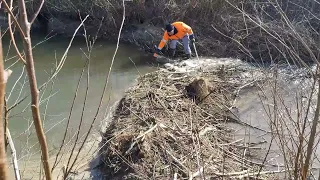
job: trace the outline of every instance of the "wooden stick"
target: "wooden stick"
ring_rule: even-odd
[[[157,123],[156,125],[155,125],[151,128],[145,132],[141,134],[137,137],[135,138],[133,143],[132,143],[130,147],[125,153],[126,155],[131,151],[135,144],[137,144],[137,141],[138,139],[143,137],[147,134],[155,129],[158,125]]]
[[[192,178],[194,178],[200,176],[200,175],[203,176],[204,169],[202,166],[198,171],[193,174],[192,173]]]
[[[259,172],[248,173],[250,172],[248,170],[244,170],[244,171],[229,173],[213,173],[219,176],[237,176],[237,178],[242,179],[240,178],[255,176],[258,174],[262,175],[263,174],[271,174],[282,173],[287,171],[291,171],[289,170],[285,170],[269,171],[263,171],[259,173]]]
[[[11,20],[11,15],[9,15],[8,18],[8,22],[10,35],[12,42],[13,45],[16,51],[16,52],[20,59],[25,65],[26,63],[26,62],[22,56],[16,44],[15,38],[14,35],[14,31],[12,30],[11,23],[12,25]],[[11,12],[13,1],[14,0],[11,0],[10,3],[10,8],[9,6],[10,12]]]
[[[155,125],[145,132],[141,134],[137,137],[136,136],[135,141],[149,133],[153,131],[158,125],[157,123],[156,125]]]
[[[13,164],[15,176],[16,180],[20,180],[20,176],[18,164],[16,153],[16,151],[11,135],[9,130],[7,127],[6,132],[7,130],[7,136],[10,148],[11,148],[11,152]]]
[[[184,169],[188,172],[186,173],[190,175],[191,173],[188,168],[181,163],[176,157],[171,154],[173,153],[171,153],[167,150],[166,149],[166,153],[171,156],[172,159],[177,163]]]
[[[177,180],[177,173],[174,173],[174,178],[172,179]]]
[[[16,26],[18,27],[19,31],[23,37],[25,37],[25,33],[22,29],[22,28],[15,17],[9,6],[5,0],[1,0],[2,2],[3,4],[4,2],[5,7],[9,14],[12,18],[13,19]],[[11,24],[8,25],[11,26]]]

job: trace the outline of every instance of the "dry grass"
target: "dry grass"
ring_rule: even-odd
[[[174,177],[186,179],[193,177],[201,178],[202,177],[218,179],[223,177],[236,178],[246,176],[255,177],[259,169],[258,164],[252,162],[243,152],[243,140],[234,139],[232,130],[225,124],[232,120],[229,108],[233,101],[236,90],[243,84],[232,80],[231,75],[226,74],[222,75],[221,71],[207,72],[198,72],[198,76],[207,80],[210,94],[203,101],[196,103],[190,95],[189,86],[196,76],[183,73],[172,73],[164,71],[158,71],[139,78],[137,85],[130,89],[119,103],[113,117],[111,124],[106,131],[102,151],[103,166],[102,170],[107,178],[118,179],[148,179],[152,177],[156,179],[170,179]],[[261,177],[270,172],[261,172]]]
[[[187,2],[178,0],[136,0],[138,1],[126,2],[127,11],[126,20],[124,28],[125,32],[123,39],[137,44],[147,50],[153,50],[153,45],[158,43],[161,39],[162,33],[149,31],[151,29],[148,25],[155,26],[159,29],[163,28],[165,23],[176,21],[183,21],[190,25],[195,31],[199,53],[202,55],[212,55],[216,57],[235,57],[243,59],[258,61],[270,61],[270,55],[274,62],[282,61],[285,59],[289,61],[295,61],[295,56],[282,43],[288,44],[289,48],[296,50],[299,56],[306,61],[310,61],[310,56],[301,43],[297,42],[297,34],[292,33],[283,18],[281,18],[280,9],[285,13],[297,32],[309,45],[315,53],[319,48],[317,41],[319,37],[318,29],[320,29],[319,22],[320,16],[317,10],[320,5],[317,1],[313,0],[306,1],[300,0],[270,0],[266,1],[258,0],[250,0],[243,2],[232,0],[191,0]],[[101,21],[104,16],[104,20],[100,36],[108,39],[112,39],[116,40],[117,31],[121,25],[122,13],[121,1],[112,0],[103,0],[87,1],[69,0],[65,1],[59,0],[47,0],[44,8],[41,14],[49,18],[56,17],[62,21],[66,18],[80,21],[79,16],[79,12],[82,16],[89,15],[86,27],[90,27],[95,32]],[[272,34],[265,33],[263,29],[268,29]],[[135,33],[142,28],[144,33]],[[29,5],[37,7],[38,4],[29,3]],[[143,40],[139,43],[139,38]],[[279,38],[283,41],[279,43]],[[31,12],[33,8],[29,8]]]

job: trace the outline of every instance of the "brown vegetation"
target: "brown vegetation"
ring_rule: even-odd
[[[163,33],[162,29],[165,23],[176,21],[183,21],[190,25],[195,31],[198,49],[200,55],[212,55],[218,57],[237,57],[252,61],[267,61],[280,62],[295,61],[297,55],[306,61],[312,61],[309,53],[303,48],[303,44],[298,39],[298,34],[308,44],[313,52],[317,51],[319,48],[317,41],[319,37],[319,13],[318,11],[320,4],[313,0],[306,1],[302,0],[283,0],[251,1],[217,0],[213,1],[201,0],[182,1],[162,0],[158,1],[150,0],[139,0],[135,1],[127,1],[126,4],[127,9],[126,18],[122,40],[142,47],[148,51],[153,51],[153,45],[158,44]],[[43,17],[48,19],[50,24],[50,20],[55,18],[68,23],[65,19],[80,21],[79,15],[90,15],[87,23],[88,33],[95,32],[104,16],[104,19],[100,35],[102,37],[116,40],[122,17],[122,8],[121,1],[114,0],[82,1],[78,1],[70,0],[66,1],[58,0],[47,0],[44,8],[41,13]],[[292,27],[287,25],[287,20],[292,21]],[[295,54],[287,48],[296,50],[298,54]],[[284,13],[288,19],[283,19],[281,13]],[[295,33],[291,32],[294,27]],[[176,53],[181,52],[182,48]],[[269,33],[265,32],[267,28]]]
[[[194,79],[192,75],[181,73],[161,71],[148,74],[138,79],[137,85],[130,89],[119,103],[112,119],[111,125],[107,128],[103,142],[102,157],[103,161],[102,170],[106,177],[114,179],[148,179],[152,177],[156,179],[187,178],[217,178],[228,177],[239,178],[248,176],[253,177],[257,175],[258,166],[247,157],[242,154],[242,140],[234,140],[231,129],[227,127],[225,123],[229,119],[227,115],[233,99],[233,92],[242,85],[227,80],[223,81],[218,77],[219,71],[203,72],[198,72],[199,78]],[[200,96],[206,94],[207,98],[205,103],[197,105],[189,95],[186,88],[191,83],[194,88],[201,91]],[[201,85],[208,85],[209,83],[215,85],[210,94],[199,89]],[[268,172],[261,172],[264,176]]]
[[[235,88],[239,88],[240,84],[221,80],[216,72],[200,73],[200,78],[194,80],[190,75],[166,72],[156,72],[140,78],[137,86],[129,90],[125,98],[121,100],[113,118],[113,122],[106,132],[102,152],[105,165],[103,169],[107,176],[118,178],[140,178],[159,177],[163,178],[194,177],[251,177],[268,174],[268,171],[263,171],[264,164],[254,163],[244,155],[239,153],[239,149],[245,149],[239,141],[233,141],[230,129],[225,126],[232,103]],[[306,66],[305,61],[319,62],[319,45],[316,41],[319,37],[319,15],[316,11],[320,4],[316,1],[286,0],[251,1],[243,2],[223,0],[211,1],[200,0],[182,1],[174,1],[164,0],[160,1],[142,0],[126,2],[127,13],[121,13],[124,9],[119,1],[72,1],[48,0],[41,14],[45,18],[66,18],[81,21],[80,14],[89,14],[88,24],[94,29],[105,19],[101,26],[102,36],[118,40],[117,49],[124,21],[126,19],[124,40],[128,40],[151,50],[154,43],[158,43],[162,34],[160,27],[169,21],[182,20],[193,27],[196,33],[197,45],[202,54],[227,57],[238,57],[254,61],[289,62]],[[274,85],[272,109],[274,114],[270,113],[270,125],[274,135],[274,139],[278,140],[284,155],[286,169],[290,177],[305,179],[309,176],[316,140],[320,104],[319,91],[313,124],[308,126],[308,116],[314,90],[319,82],[318,72],[313,74],[314,81],[305,114],[294,119],[289,113],[289,108],[284,105],[284,101],[277,91],[278,69],[274,68],[274,76],[269,85]],[[36,80],[33,62],[29,24],[33,22],[42,3],[31,3],[29,12],[36,15],[28,19],[23,0],[20,0],[19,7],[21,19],[20,23],[12,16],[24,42],[24,55],[15,47],[18,55],[26,65],[31,89],[33,115],[38,137],[42,148],[42,158],[47,179],[50,179],[51,175],[47,149],[39,113],[39,93]],[[64,176],[68,176],[77,160],[71,161],[74,146]],[[300,137],[298,142],[288,125],[288,120],[297,127],[294,132]],[[95,116],[92,123],[96,121],[104,95],[103,93]],[[285,108],[287,118],[283,118],[283,113],[276,109],[282,106]],[[107,88],[112,65],[106,79],[104,93]],[[91,129],[86,134],[85,141],[90,133]],[[304,114],[303,110],[298,110],[299,114]],[[59,66],[55,76],[63,65]],[[283,134],[286,129],[290,134]],[[151,32],[150,29],[159,29]],[[297,100],[297,110],[299,105]]]

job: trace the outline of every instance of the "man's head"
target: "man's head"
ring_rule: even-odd
[[[170,24],[167,24],[165,28],[169,35],[173,35],[174,33],[174,26]]]

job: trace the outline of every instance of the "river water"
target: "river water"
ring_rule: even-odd
[[[41,115],[46,135],[50,150],[56,149],[60,144],[64,134],[66,124],[77,87],[78,81],[87,59],[83,52],[87,51],[85,38],[81,37],[77,37],[73,42],[64,65],[58,75],[44,88],[40,91]],[[97,119],[93,127],[93,132],[98,132],[109,106],[113,105],[115,101],[120,99],[123,95],[126,89],[132,85],[137,77],[155,69],[149,64],[150,58],[133,47],[121,44],[115,59],[108,87],[103,100],[102,106]],[[96,113],[98,107],[106,77],[107,76],[116,45],[101,41],[97,41],[92,51],[91,55],[89,75],[89,87],[80,136],[88,129]],[[56,36],[49,38],[41,34],[32,35],[34,45],[41,43],[34,48],[34,55],[37,80],[39,86],[47,82],[52,71],[60,60],[69,44],[70,38],[65,38]],[[29,97],[10,111],[9,117],[9,127],[19,156],[39,149],[33,124],[30,106],[30,99]],[[25,69],[24,70],[21,62],[14,63],[18,58],[12,58],[15,54],[14,50],[10,45],[10,38],[5,36],[3,39],[4,53],[6,57],[5,67],[10,68],[13,72],[8,81],[6,92],[9,107],[18,102],[29,94],[29,87]],[[87,73],[85,69],[70,120],[69,130],[67,136],[67,141],[72,137],[77,130],[81,119],[81,114],[86,93]],[[20,48],[22,44],[18,42]]]
[[[68,118],[77,87],[78,80],[86,62],[86,57],[82,51],[86,52],[86,43],[83,37],[76,38],[71,47],[64,65],[54,81],[49,82],[47,87],[42,89],[40,93],[41,113],[49,147],[51,151],[55,150],[59,147],[64,134]],[[99,132],[105,119],[110,107],[124,95],[125,90],[133,84],[138,76],[155,70],[156,68],[149,64],[152,56],[141,53],[135,48],[131,46],[121,44],[115,60],[110,79],[110,82],[104,97],[101,109],[96,122],[93,127],[93,132]],[[90,126],[98,107],[105,81],[116,46],[117,45],[99,41],[95,45],[91,54],[89,77],[89,90],[83,117],[83,124],[81,130],[80,137],[85,133]],[[20,157],[31,152],[35,152],[39,150],[32,121],[32,117],[30,109],[30,99],[29,97],[11,111],[9,115],[9,126],[18,154]],[[66,49],[69,43],[70,39],[56,36],[35,47],[34,52],[36,73],[39,86],[48,81],[50,74],[60,60]],[[3,37],[4,49],[4,54],[6,58],[5,66],[10,68],[13,72],[8,81],[6,92],[6,97],[8,101],[9,108],[29,94],[29,88],[27,80],[26,72],[20,62],[13,64],[18,58],[10,58],[16,54],[12,47],[10,48],[10,42],[8,37]],[[244,90],[240,92],[240,97],[236,104],[239,110],[240,119],[247,123],[270,132],[269,125],[269,120],[261,101],[261,97],[256,94],[261,90]],[[78,91],[76,100],[73,108],[67,137],[67,141],[73,138],[78,129],[82,114],[86,91],[86,83],[87,71],[85,71]],[[271,137],[270,134],[255,129],[245,128],[236,124],[234,127],[237,131],[237,138],[246,138],[248,142],[261,142],[265,141],[270,142]],[[282,95],[291,108],[295,106],[294,100],[296,90],[301,90],[307,86],[305,80],[299,81],[288,80],[283,82],[282,86],[285,87]],[[277,144],[273,144],[268,159],[280,167],[283,164]],[[34,45],[45,40],[46,36],[39,34],[34,34],[33,39]],[[269,145],[268,143],[262,143],[263,148],[267,149]],[[263,87],[267,92],[269,87]],[[319,163],[313,164],[318,167]],[[318,148],[316,154],[320,153]],[[250,137],[246,136],[250,133]]]
[[[298,121],[301,128],[305,118],[307,122],[305,134],[309,134],[314,117],[315,109],[317,102],[317,91],[311,97],[310,109],[307,115],[308,105],[312,87],[314,80],[307,74],[307,69],[287,66],[279,68],[277,78],[277,82],[273,80],[267,83],[263,83],[259,86],[255,88],[244,88],[240,91],[237,103],[235,104],[238,109],[238,116],[241,121],[256,127],[255,129],[247,126],[239,126],[239,124],[230,124],[236,131],[236,139],[243,139],[244,144],[252,144],[252,149],[257,148],[261,150],[254,162],[262,163],[265,157],[267,168],[273,171],[277,171],[285,168],[286,163],[285,158],[291,163],[289,158],[282,155],[285,150],[287,157],[289,153],[296,153],[298,138],[297,123]],[[320,154],[320,138],[316,134],[311,163],[312,171],[312,176],[315,180],[319,176],[320,164],[319,158]],[[250,147],[244,153],[250,154]],[[312,65],[310,67],[314,70],[316,66]],[[282,140],[280,144],[280,136]],[[274,137],[271,132],[274,132]],[[306,139],[309,140],[308,135]],[[276,135],[278,132],[280,135]]]

